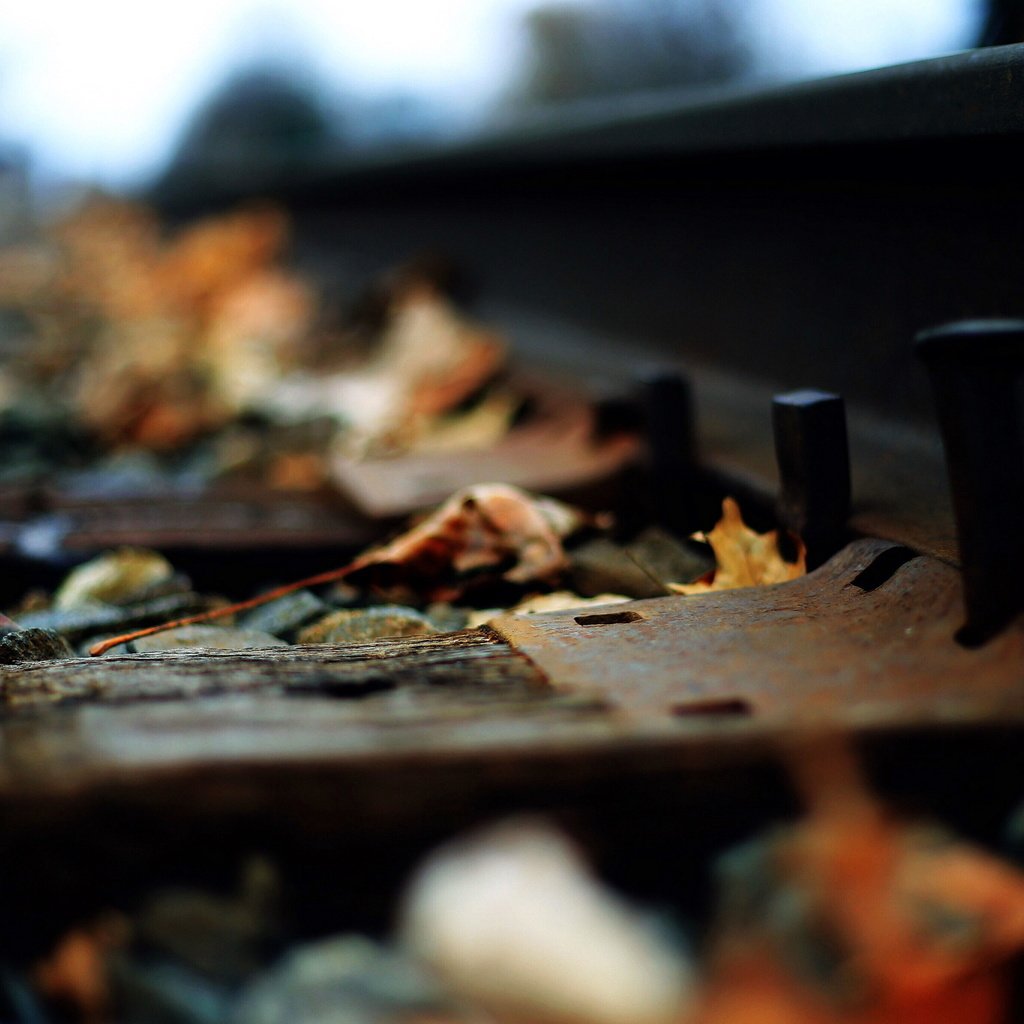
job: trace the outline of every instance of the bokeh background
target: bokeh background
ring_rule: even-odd
[[[139,4],[131,0],[100,0],[87,4],[39,0],[0,5],[0,151],[4,164],[38,188],[83,180],[114,188],[144,187],[175,162],[296,153],[303,158],[340,160],[380,148],[419,145],[499,128],[539,107],[653,89],[745,87],[868,68],[1015,38],[1019,3],[996,0],[748,0],[410,0],[179,0],[172,4]]]

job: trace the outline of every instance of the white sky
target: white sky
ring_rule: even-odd
[[[0,6],[0,140],[27,145],[42,168],[122,184],[155,170],[166,157],[191,109],[223,76],[227,69],[274,50],[305,65],[331,90],[347,88],[363,93],[397,89],[419,92],[465,116],[482,110],[499,93],[520,54],[519,19],[537,0],[176,0],[170,4],[133,0],[5,0]],[[794,73],[822,73],[914,58],[955,48],[963,38],[978,0],[750,0],[763,13],[757,34],[766,53],[795,59]]]
[[[855,70],[921,58],[963,48],[980,20],[981,0],[761,0],[756,4],[765,11],[758,34],[766,46],[800,61],[802,73],[811,74]]]

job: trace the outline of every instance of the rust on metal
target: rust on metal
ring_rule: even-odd
[[[954,638],[965,619],[958,572],[944,563],[926,556],[891,557],[895,545],[873,539],[855,542],[813,574],[784,584],[692,596],[656,598],[610,608],[607,615],[566,612],[532,617],[505,614],[490,626],[539,667],[554,686],[599,696],[629,716],[708,714],[718,708],[780,725],[822,724],[849,726],[962,720],[1024,714],[1024,616],[984,646],[968,650]]]
[[[245,652],[187,652],[27,664],[0,670],[6,713],[0,723],[0,795],[93,786],[115,778],[149,786],[155,775],[219,770],[246,778],[253,766],[313,765],[339,779],[432,765],[498,776],[521,770],[540,783],[554,758],[577,778],[613,777],[615,771],[647,771],[655,762],[671,773],[686,765],[721,768],[805,727],[840,727],[859,737],[902,729],[1024,723],[1024,619],[978,649],[963,648],[953,639],[965,616],[957,572],[938,560],[876,540],[858,541],[807,577],[779,585],[686,597],[668,597],[532,617],[501,616],[488,629],[340,647],[325,645]]]

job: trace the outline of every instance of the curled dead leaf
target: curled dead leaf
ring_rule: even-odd
[[[386,582],[410,583],[422,596],[437,600],[449,600],[461,593],[470,579],[488,572],[512,584],[555,583],[569,567],[562,540],[595,520],[581,511],[551,498],[533,495],[512,485],[491,483],[475,485],[457,492],[423,521],[387,544],[367,552],[357,560],[349,579],[353,582],[382,575]]]
[[[502,580],[515,585],[555,583],[570,565],[561,541],[585,526],[607,526],[604,517],[592,516],[552,498],[536,496],[507,484],[479,484],[460,491],[417,525],[385,545],[370,550],[344,566],[281,586],[249,600],[109,638],[90,647],[90,655],[98,656],[120,644],[176,628],[215,620],[260,606],[301,589],[344,580],[385,588],[396,587],[413,589],[421,601],[447,601],[461,595],[473,582]]]
[[[713,549],[717,565],[710,579],[702,579],[689,584],[669,583],[668,588],[675,594],[694,594],[778,583],[798,578],[806,573],[806,547],[797,539],[798,556],[795,562],[786,562],[780,551],[778,530],[760,534],[745,525],[739,506],[734,499],[727,497],[722,502],[722,517],[710,533],[695,535],[696,539],[705,540]]]
[[[101,1024],[109,1019],[111,995],[107,971],[107,959],[110,953],[126,943],[129,935],[128,923],[117,914],[108,914],[91,924],[72,929],[63,936],[49,957],[36,965],[33,974],[34,984],[43,995],[60,1004],[75,1008],[83,1024]]]

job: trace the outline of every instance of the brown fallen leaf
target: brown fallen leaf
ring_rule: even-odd
[[[723,861],[724,895],[699,1024],[955,1024],[993,1024],[1006,1019],[1006,962],[1024,948],[1024,875],[1010,865],[934,826],[899,821],[870,796],[849,753],[841,746],[805,750],[794,772],[811,812],[805,820],[734,852]]]
[[[745,525],[737,502],[728,496],[722,502],[722,517],[711,532],[704,534],[696,534],[694,538],[706,541],[713,549],[717,565],[711,576],[689,584],[668,583],[667,587],[674,593],[693,594],[778,583],[794,579],[806,573],[806,547],[798,540],[798,556],[795,562],[787,562],[780,552],[778,530],[760,534]]]
[[[186,228],[160,253],[156,270],[162,290],[183,306],[204,316],[226,291],[272,263],[282,251],[288,231],[287,217],[281,210],[270,205],[239,210],[202,220]]]
[[[182,626],[205,622],[252,609],[304,588],[359,578],[365,584],[412,587],[423,600],[448,601],[462,594],[470,584],[486,574],[513,584],[554,583],[568,568],[568,560],[561,541],[586,525],[604,526],[603,520],[551,498],[533,495],[512,485],[492,483],[472,486],[458,492],[417,525],[390,542],[367,551],[348,564],[269,591],[250,600],[107,639],[89,649],[92,656],[100,655],[120,644]]]
[[[96,199],[53,227],[54,282],[38,303],[56,317],[57,333],[72,352],[63,384],[54,370],[44,375],[69,404],[69,412],[107,447],[140,446],[157,451],[173,450],[221,426],[274,385],[292,363],[296,344],[309,331],[314,296],[301,280],[276,266],[288,226],[284,214],[271,208],[241,211],[203,220],[166,241],[153,213],[137,205]]]
[[[450,600],[460,595],[470,581],[487,571],[512,584],[553,583],[569,568],[562,540],[594,520],[579,510],[550,498],[536,496],[511,485],[491,483],[472,486],[456,493],[430,516],[396,539],[361,556],[351,576],[399,582],[413,587],[419,595],[432,600]]]
[[[111,996],[106,967],[108,954],[125,943],[128,937],[128,925],[119,915],[109,914],[90,925],[72,929],[63,936],[49,957],[37,964],[33,972],[33,983],[44,996],[58,1003],[74,1008],[83,1024],[102,1024],[109,1019]]]
[[[522,397],[510,390],[494,390],[469,410],[427,418],[423,422],[421,432],[409,441],[410,450],[420,454],[446,453],[485,450],[497,445],[510,431],[516,415],[523,405]]]
[[[359,367],[324,375],[298,374],[264,396],[264,409],[272,416],[287,420],[308,417],[311,411],[341,421],[346,426],[336,439],[336,449],[352,459],[391,454],[413,447],[420,438],[443,426],[440,421],[475,396],[505,368],[507,346],[498,334],[465,318],[448,300],[425,287],[404,294],[388,308],[385,327],[378,333],[374,357]]]
[[[497,372],[505,359],[505,344],[500,336],[467,320],[440,296],[426,288],[406,298],[393,313],[392,320],[381,341],[380,362],[405,384],[407,402],[406,415],[412,419],[439,415],[455,407]]]
[[[831,1005],[774,962],[753,957],[742,963],[732,963],[727,970],[719,969],[696,1016],[687,1018],[683,1024],[969,1024],[1001,1024],[1005,1019],[1006,985],[990,973],[966,979],[961,983],[910,1003],[874,1005],[844,1008]]]

